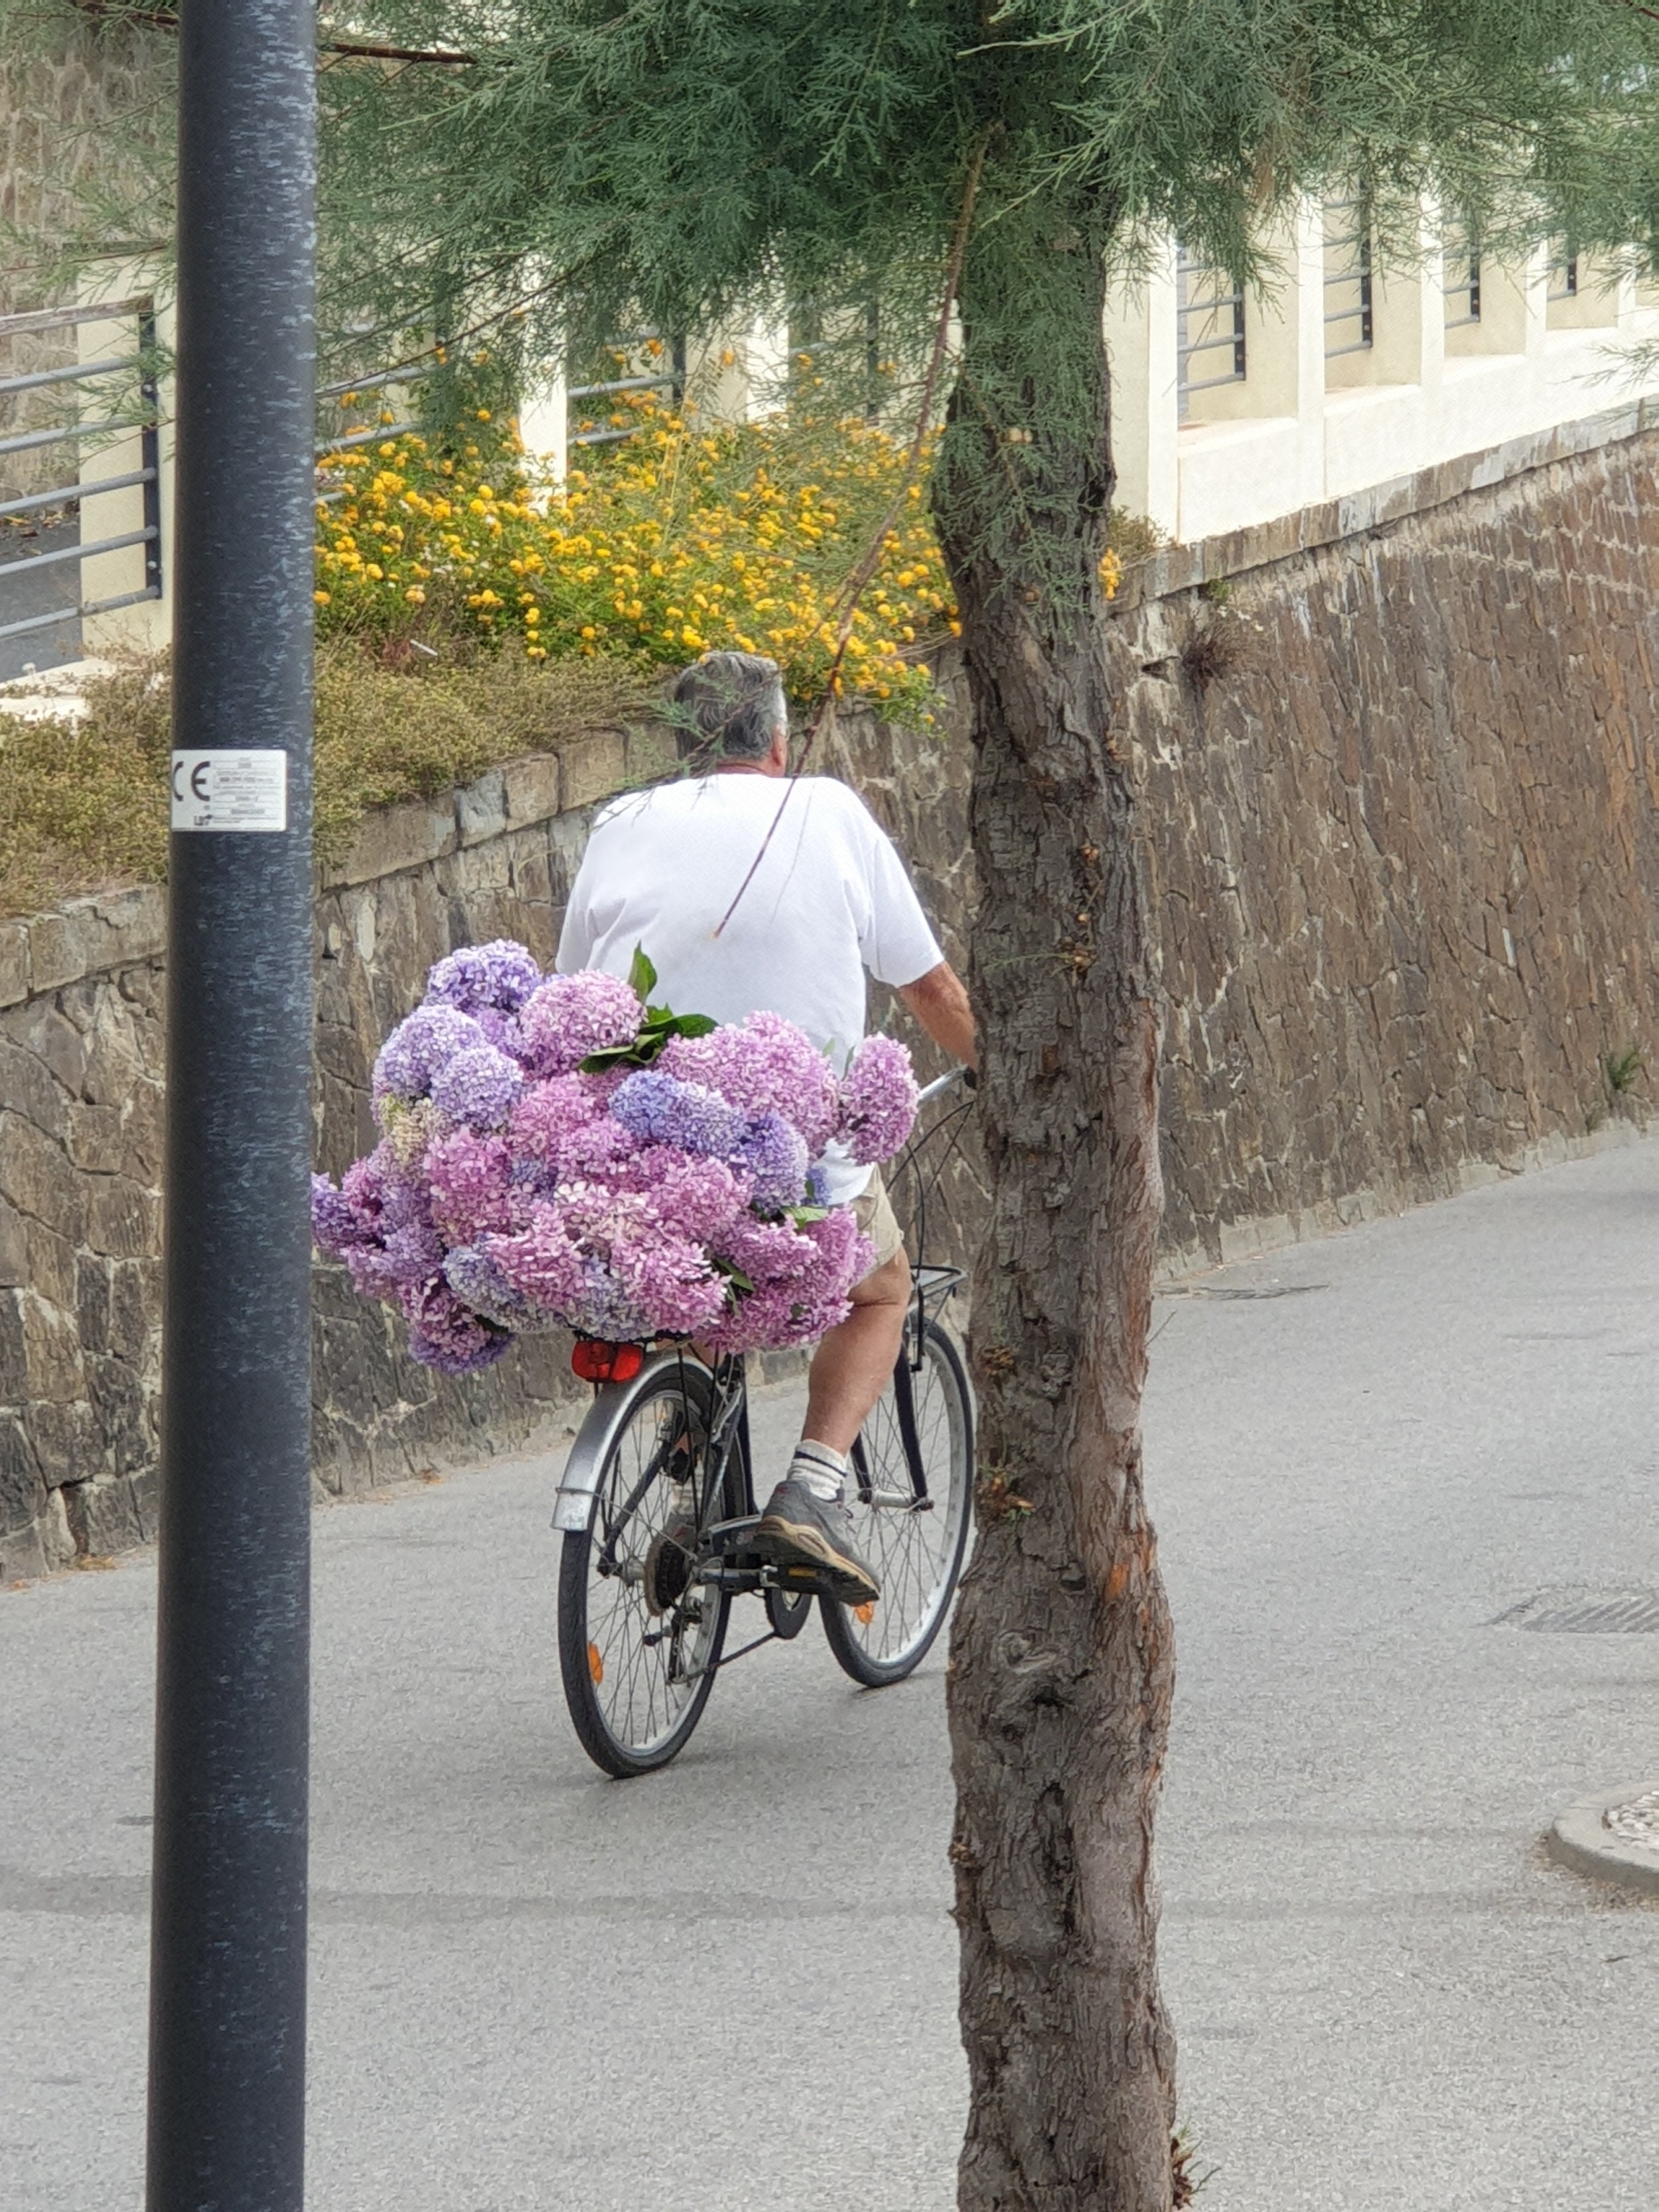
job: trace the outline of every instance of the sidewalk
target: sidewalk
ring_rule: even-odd
[[[1654,1369],[1659,1355],[1659,1142],[1615,1152],[1224,1273],[1160,1304],[1148,1426],[1149,1482],[1178,1624],[1181,1686],[1162,1838],[1165,1981],[1182,2041],[1182,2115],[1198,2138],[1206,2212],[1633,2212],[1651,2197],[1659,1904],[1626,1905],[1543,1861],[1537,1838],[1567,1801],[1659,1768],[1659,1637],[1541,1633],[1487,1623],[1547,1588],[1659,1589]],[[963,2085],[955,2034],[941,1654],[899,1691],[860,1696],[837,1674],[815,1628],[732,1669],[688,1755],[663,1778],[618,1788],[593,1775],[562,1721],[551,1644],[553,1462],[495,1468],[318,1517],[313,2212],[621,2212],[667,2199],[719,2212],[951,2212]],[[142,1560],[0,1595],[0,2203],[7,2212],[136,2212],[140,2203],[152,1565]],[[765,1449],[787,1443],[792,1402],[769,1393]]]

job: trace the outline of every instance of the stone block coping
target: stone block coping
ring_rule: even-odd
[[[1230,579],[1330,544],[1382,530],[1463,496],[1659,427],[1659,399],[1635,400],[1572,422],[1562,423],[1270,520],[1188,544],[1171,545],[1127,571],[1112,606],[1115,613],[1212,581]]]
[[[436,799],[410,799],[374,810],[364,819],[343,860],[316,871],[319,892],[395,876],[513,830],[526,829],[606,796],[627,781],[634,751],[619,729],[576,732],[556,750],[510,760]],[[88,976],[159,957],[166,948],[166,892],[160,885],[144,885],[69,900],[45,914],[0,920],[0,1009],[72,984]]]
[[[1608,1818],[1659,1795],[1659,1781],[1651,1778],[1615,1789],[1604,1789],[1569,1805],[1558,1817],[1545,1838],[1548,1856],[1583,1875],[1643,1894],[1659,1894],[1659,1829],[1650,1844],[1613,1830]],[[1626,1824],[1638,1829],[1646,1822]]]

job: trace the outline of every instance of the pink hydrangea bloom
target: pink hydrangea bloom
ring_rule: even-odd
[[[708,1263],[701,1246],[690,1239],[665,1237],[654,1243],[629,1242],[612,1248],[611,1266],[624,1295],[645,1315],[650,1316],[657,1331],[672,1334],[692,1334],[718,1320],[726,1304],[725,1284]]]
[[[514,1334],[556,1323],[616,1341],[690,1334],[730,1350],[810,1342],[846,1314],[848,1288],[872,1257],[847,1208],[801,1229],[784,1217],[808,1188],[808,1160],[839,1127],[859,1146],[890,1149],[906,1106],[908,1071],[884,1043],[858,1056],[843,1085],[798,1029],[769,1014],[671,1046],[657,1067],[580,1074],[579,1060],[635,1036],[641,1011],[634,993],[613,978],[592,975],[535,982],[514,949],[504,944],[453,956],[433,976],[438,1000],[399,1026],[380,1059],[375,1108],[385,1140],[335,1186],[317,1179],[313,1212],[319,1248],[343,1260],[363,1293],[395,1303],[410,1321],[411,1352],[447,1373],[472,1373],[497,1358]]]
[[[518,1015],[522,1062],[533,1075],[549,1077],[571,1073],[592,1053],[630,1042],[639,1030],[643,1011],[640,1000],[624,981],[592,969],[574,975],[550,976],[526,1000]]]
[[[686,1083],[704,1085],[749,1114],[780,1113],[799,1133],[814,1158],[834,1135],[840,1112],[838,1084],[826,1059],[798,1027],[774,1013],[759,1012],[750,1014],[741,1024],[722,1026],[699,1038],[672,1038],[657,1063],[662,1071]]]
[[[856,1049],[840,1087],[840,1118],[836,1133],[848,1143],[854,1160],[860,1164],[875,1164],[892,1158],[906,1142],[915,1124],[919,1094],[908,1048],[896,1040],[877,1034],[866,1038]]]
[[[605,1098],[599,1079],[570,1073],[529,1084],[509,1115],[507,1132],[516,1155],[538,1158],[556,1167],[559,1146],[565,1138],[591,1125],[605,1110]]]
[[[683,1155],[678,1162],[660,1162],[652,1181],[641,1186],[658,1218],[670,1235],[702,1245],[715,1244],[746,1212],[750,1194],[745,1180],[720,1161]],[[669,1153],[671,1147],[651,1148],[659,1154]]]
[[[507,1231],[513,1224],[513,1152],[506,1137],[460,1131],[442,1138],[428,1147],[423,1159],[434,1224],[451,1243],[467,1245],[489,1231]]]
[[[817,1264],[817,1249],[808,1237],[788,1223],[762,1221],[750,1217],[731,1223],[714,1242],[717,1254],[755,1284],[785,1284],[799,1279]]]
[[[559,1176],[581,1181],[610,1182],[641,1149],[638,1139],[628,1130],[605,1116],[558,1139],[556,1158]]]
[[[557,1205],[544,1201],[532,1206],[527,1227],[515,1235],[492,1235],[483,1239],[482,1249],[513,1289],[552,1312],[563,1312],[578,1293],[582,1282],[581,1254]]]

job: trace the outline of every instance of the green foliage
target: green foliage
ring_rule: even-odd
[[[1604,1060],[1604,1071],[1609,1091],[1616,1097],[1625,1097],[1633,1091],[1644,1073],[1644,1057],[1638,1046],[1632,1045],[1624,1050],[1610,1052]]]
[[[1563,231],[1584,250],[1631,246],[1650,264],[1659,217],[1659,22],[1617,0],[501,0],[486,12],[459,0],[369,0],[349,21],[351,37],[466,58],[392,64],[351,56],[340,23],[321,17],[324,361],[344,374],[436,335],[453,341],[454,391],[434,383],[428,413],[464,408],[469,345],[488,332],[494,381],[633,330],[738,329],[754,312],[787,313],[821,366],[867,382],[871,341],[915,371],[939,307],[948,251],[970,172],[980,179],[964,293],[981,334],[1010,339],[1007,388],[977,395],[999,426],[1038,410],[1043,428],[1083,434],[1100,401],[1078,333],[1072,257],[1132,261],[1154,231],[1171,228],[1206,260],[1251,274],[1275,216],[1303,191],[1363,190],[1383,239],[1406,250],[1419,195],[1429,190],[1492,252]],[[165,58],[125,133],[120,198],[88,207],[80,246],[88,254],[167,230]],[[0,48],[18,54],[56,35],[167,46],[153,0],[102,0],[91,21],[72,0],[0,0]],[[1040,393],[1020,370],[1044,364]]]

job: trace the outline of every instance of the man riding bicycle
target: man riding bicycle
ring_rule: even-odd
[[[789,777],[787,707],[777,664],[751,653],[714,652],[683,672],[672,690],[685,776],[612,801],[599,811],[568,905],[556,964],[562,974],[592,967],[625,977],[637,945],[648,954],[667,1004],[729,1024],[762,1009],[787,1018],[842,1066],[866,1033],[866,970],[892,988],[933,1040],[960,1062],[975,1062],[974,1028],[966,991],[943,955],[896,848],[854,791],[831,776]],[[853,1205],[877,1262],[851,1291],[852,1312],[819,1342],[811,1363],[803,1436],[758,1524],[753,1549],[780,1566],[808,1566],[847,1604],[874,1601],[880,1585],[854,1545],[843,1490],[852,1448],[897,1360],[912,1285],[908,1259],[880,1176],[832,1146],[816,1168],[825,1202]]]

